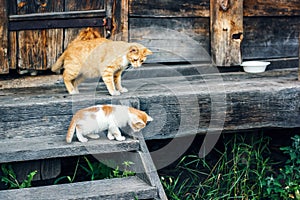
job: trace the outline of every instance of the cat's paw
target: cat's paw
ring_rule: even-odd
[[[119,96],[121,93],[118,91],[114,91],[109,93],[113,96]]]
[[[109,140],[114,140],[116,138],[110,133],[109,134],[108,132],[107,137]]]
[[[121,93],[125,93],[128,92],[128,89],[124,87],[123,87],[119,90]]]
[[[75,90],[73,90],[69,93],[73,95],[74,94],[79,94],[79,91],[74,89]]]
[[[124,141],[126,138],[123,136],[117,136],[116,139],[118,141]]]
[[[101,137],[97,134],[88,134],[87,136],[92,139],[99,139]]]
[[[79,142],[85,143],[89,140],[86,138],[82,138],[77,140],[81,141]]]

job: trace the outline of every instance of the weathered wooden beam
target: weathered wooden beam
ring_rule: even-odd
[[[0,199],[12,200],[35,199],[98,199],[104,200],[119,199],[154,199],[157,195],[157,188],[150,186],[135,176],[123,178],[118,178],[99,180],[56,185],[48,186],[35,187],[15,190],[6,190],[0,191]],[[111,188],[113,185],[117,190]]]
[[[9,72],[8,53],[8,20],[7,15],[8,17],[7,8],[7,1],[5,0],[0,0],[0,4],[2,8],[0,10],[0,74],[5,74]]]
[[[300,31],[300,16],[296,16],[292,17],[244,17],[244,23],[243,21],[244,31],[244,35],[242,43],[242,51],[243,59],[264,59],[281,58],[285,58],[298,57],[298,34]]]
[[[182,0],[178,0],[174,1],[164,0],[157,1],[149,0],[137,1],[133,0],[129,0],[129,17],[171,17],[209,17],[209,0],[188,0],[190,1]]]
[[[298,79],[300,82],[300,32],[299,34],[299,51],[298,49],[299,53],[299,58],[298,56],[299,61],[299,65],[298,68],[299,66],[298,73]]]
[[[210,14],[211,18],[210,22],[211,28],[211,52],[213,61],[215,65],[220,66],[229,66],[238,65],[242,62],[241,51],[240,47],[243,37],[243,0],[231,0],[233,1],[225,0],[210,0]]]
[[[154,1],[152,0],[145,0],[141,1],[129,0],[129,17],[132,18],[138,17],[157,18],[161,18],[184,17],[188,18],[199,17],[209,17],[209,0],[192,0],[188,1],[182,0],[173,1],[171,2],[167,0]],[[300,16],[300,5],[298,0],[248,0],[244,2],[244,16],[258,16],[262,17],[281,16]]]
[[[104,137],[100,139],[96,140],[91,140],[87,143],[83,143],[75,141],[72,142],[72,144],[67,144],[65,141],[65,136],[55,135],[57,136],[41,137],[35,136],[30,138],[14,139],[1,140],[0,143],[1,144],[0,149],[0,163],[15,162],[21,161],[38,160],[53,158],[57,158],[75,156],[93,154],[109,153],[118,152],[131,151],[138,150],[139,146],[139,142],[137,140],[133,140],[129,138],[126,140],[121,142],[117,141],[111,141]],[[57,163],[54,159],[52,163]]]
[[[244,1],[244,16],[299,16],[300,14],[300,5],[299,0],[251,0],[248,0]]]
[[[49,136],[65,135],[74,110],[96,104],[116,103],[121,99],[131,100],[133,96],[138,99],[141,109],[149,113],[155,119],[145,128],[145,139],[158,139],[192,135],[198,133],[207,133],[211,120],[218,120],[211,117],[213,105],[217,105],[211,99],[215,96],[225,97],[218,100],[226,111],[223,130],[233,131],[266,127],[283,128],[290,128],[299,127],[300,123],[299,109],[300,105],[300,86],[297,81],[297,70],[269,71],[262,74],[230,73],[222,73],[222,81],[214,81],[211,74],[170,77],[155,77],[157,68],[153,67],[152,72],[147,70],[147,74],[153,74],[153,78],[146,78],[138,71],[140,78],[128,80],[124,76],[123,85],[129,89],[129,93],[116,97],[109,96],[103,83],[99,84],[94,95],[95,88],[88,83],[82,84],[79,89],[81,93],[74,98],[67,93],[63,84],[54,84],[48,87],[25,88],[1,90],[0,101],[0,139],[8,141],[12,138],[24,138]],[[194,130],[195,124],[194,117],[200,115],[197,126]],[[89,88],[93,89],[92,94],[88,95]],[[179,126],[185,127],[178,131]],[[185,119],[184,124],[179,121]]]
[[[76,18],[66,19],[68,18],[62,19],[49,19],[45,20],[35,19],[36,20],[27,19],[15,21],[11,21],[9,24],[9,29],[10,31],[29,30],[49,29],[68,28],[73,28],[94,27],[99,27],[104,25],[103,20],[103,18],[97,17],[91,18],[87,18],[83,17],[85,18]],[[104,15],[105,16],[100,16],[102,17],[106,16]]]
[[[129,41],[129,23],[128,18],[129,0],[117,0],[116,2],[115,0],[114,16],[113,16],[116,26],[115,40],[128,41]]]

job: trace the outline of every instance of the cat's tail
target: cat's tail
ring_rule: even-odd
[[[65,52],[64,52],[53,65],[51,68],[51,71],[56,72],[58,72],[62,67],[65,56]]]
[[[70,123],[70,125],[68,129],[68,131],[66,137],[66,141],[67,143],[71,143],[72,142],[72,138],[73,138],[76,126],[76,119],[77,118],[73,117]]]

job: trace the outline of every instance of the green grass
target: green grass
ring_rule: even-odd
[[[275,163],[271,158],[271,152],[269,148],[270,138],[266,137],[262,134],[256,135],[257,134],[243,135],[236,134],[229,139],[224,139],[224,149],[220,150],[215,148],[213,154],[214,158],[200,158],[196,155],[189,155],[185,156],[180,160],[173,173],[174,175],[166,175],[161,177],[162,183],[169,198],[175,200],[179,199],[192,200],[197,199],[201,200],[242,199],[284,199],[299,199],[300,175],[300,137],[296,136],[292,138],[293,144],[288,147],[281,148],[282,152],[289,157],[285,163]]]
[[[77,179],[78,174],[83,175],[84,176],[84,180],[89,180],[89,181],[105,179],[114,178],[120,178],[124,177],[133,176],[135,175],[135,172],[131,171],[130,168],[134,163],[130,161],[124,161],[122,164],[123,166],[121,171],[119,166],[116,166],[116,168],[112,168],[107,165],[107,163],[112,162],[114,161],[107,161],[107,160],[103,162],[99,161],[91,161],[85,156],[82,157],[78,157],[74,171],[72,175],[65,175],[57,178],[54,182],[54,184],[62,183],[66,182],[70,182],[70,183],[79,181]],[[81,160],[85,160],[82,163]]]
[[[36,170],[31,172],[27,175],[27,179],[26,179],[21,182],[19,182],[15,173],[11,165],[7,164],[3,164],[2,163],[1,168],[3,174],[1,178],[1,181],[5,183],[5,185],[7,185],[9,189],[18,189],[31,187],[31,184],[34,177],[37,173],[37,171]]]

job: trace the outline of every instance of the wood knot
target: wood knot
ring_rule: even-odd
[[[223,11],[227,11],[229,9],[230,5],[230,4],[229,0],[219,0],[217,1],[220,6],[220,7]]]

